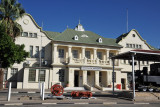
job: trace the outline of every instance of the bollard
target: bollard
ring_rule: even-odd
[[[42,100],[44,100],[45,88],[45,83],[46,82],[42,83]]]
[[[42,97],[42,82],[40,85],[40,97]]]
[[[10,101],[11,95],[11,87],[12,83],[10,82],[9,81],[8,92],[7,101]]]

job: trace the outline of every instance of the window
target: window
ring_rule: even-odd
[[[98,41],[100,43],[102,43],[102,38],[99,38]]]
[[[36,48],[35,52],[36,50],[35,54],[35,58],[39,58],[39,46],[36,46]]]
[[[78,50],[72,50],[73,59],[74,58],[78,58]]]
[[[90,55],[90,51],[85,51],[85,57],[89,59],[91,58]]]
[[[7,76],[8,72],[6,68],[4,71],[4,74],[3,81],[7,81]]]
[[[143,60],[142,62],[143,66],[145,63]]]
[[[29,33],[29,37],[33,37],[33,33]]]
[[[76,34],[74,37],[74,40],[78,40],[78,36]]]
[[[129,44],[126,44],[126,47],[129,48]]]
[[[132,48],[132,44],[130,44],[130,48]]]
[[[142,45],[139,45],[140,50],[142,47]]]
[[[139,47],[137,43],[136,48],[138,48]]]
[[[114,55],[114,53],[109,53],[109,57],[115,56]]]
[[[41,54],[41,58],[44,58],[45,56],[45,47],[42,47]]]
[[[124,60],[124,64],[126,64],[126,60]]]
[[[32,59],[33,55],[33,46],[30,46],[30,56]]]
[[[36,69],[31,69],[29,70],[29,74],[28,81],[30,81],[32,82],[36,81]]]
[[[149,63],[149,61],[147,61],[147,66]]]
[[[112,76],[114,81],[115,83],[116,81],[116,72],[112,73],[114,75]]]
[[[65,70],[64,69],[60,69],[59,72],[59,80],[60,82],[64,82],[64,74]]]
[[[135,44],[133,44],[133,48],[135,48]]]
[[[22,37],[28,37],[28,32],[22,32]]]
[[[33,37],[36,38],[37,38],[37,33],[33,33]]]
[[[39,70],[39,81],[43,81],[44,83],[45,79],[45,70]]]
[[[11,68],[11,76],[13,76],[18,72],[18,68]]]
[[[59,58],[64,58],[64,49],[59,49]]]
[[[134,37],[135,37],[135,34],[131,35]]]
[[[97,52],[97,55],[98,59],[102,60],[102,52]]]
[[[11,68],[11,80],[13,81],[17,81],[17,76],[18,68]]]

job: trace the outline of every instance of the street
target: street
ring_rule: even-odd
[[[92,104],[88,105],[80,104],[74,105],[76,104],[72,105],[74,104],[69,105],[71,104],[60,104],[58,105],[20,105],[22,106],[19,105],[18,107],[38,107],[36,106],[41,107],[83,107],[81,106],[86,107],[159,107],[159,104],[112,104],[106,105],[96,104]],[[12,107],[14,106],[10,106],[8,105],[7,107]],[[2,107],[6,107],[7,106],[0,106]]]

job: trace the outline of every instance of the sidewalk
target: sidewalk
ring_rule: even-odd
[[[3,89],[5,90],[0,90],[0,96],[1,94],[0,101],[0,105],[8,105],[6,104],[15,105],[30,105],[37,104],[35,105],[44,104],[160,104],[160,98],[159,100],[160,94],[160,93],[154,93],[140,92],[136,92],[136,96],[135,101],[132,101],[131,97],[132,95],[132,93],[128,91],[116,91],[114,96],[113,97],[112,91],[107,91],[103,92],[101,91],[91,92],[93,93],[93,97],[96,97],[96,99],[80,99],[74,98],[71,100],[70,100],[66,98],[62,100],[52,99],[47,99],[43,101],[41,99],[39,94],[37,94],[41,91],[37,90],[33,90],[29,89],[25,90],[26,89],[21,90],[17,89],[12,89],[12,93],[10,102],[6,101],[7,97],[6,95],[4,97],[3,94],[8,94],[7,93],[8,89]],[[63,95],[67,97],[71,97],[70,95],[71,91],[65,91]],[[45,90],[45,93],[48,94],[50,93],[50,90]],[[30,95],[31,99],[28,99],[30,98],[26,96],[29,95]]]

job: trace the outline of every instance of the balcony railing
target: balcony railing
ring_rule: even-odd
[[[72,58],[74,59],[70,58],[59,58],[59,59],[58,63],[69,64],[69,63],[72,64],[80,64],[95,65],[108,65],[112,66],[113,64],[112,65],[112,60],[105,60],[95,59],[97,60],[93,59],[89,59],[85,58],[84,59]],[[115,60],[115,66],[119,66],[119,60]]]

